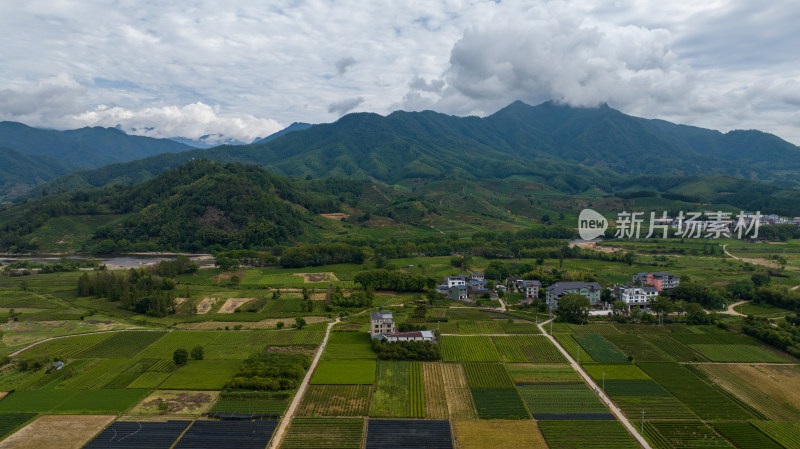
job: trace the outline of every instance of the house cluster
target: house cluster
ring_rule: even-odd
[[[422,330],[424,331],[396,332],[396,329],[392,313],[385,311],[371,312],[370,333],[370,337],[390,342],[407,341],[426,341],[431,342],[435,339],[432,331]]]
[[[653,298],[659,295],[659,293],[665,290],[672,290],[680,284],[680,276],[664,272],[656,272],[652,273],[635,273],[630,284],[621,286],[616,285],[611,288],[613,296],[618,300],[626,303],[629,308],[636,307],[643,309],[649,306]]]
[[[467,275],[450,276],[444,277],[443,283],[438,286],[437,290],[452,300],[466,302],[474,302],[476,299],[488,293],[492,298],[496,293],[488,288],[488,284],[483,273],[472,273]],[[494,288],[505,292],[520,292],[524,294],[524,299],[519,303],[524,304],[530,304],[538,298],[541,282],[537,280],[526,280],[519,278],[511,277],[506,279],[505,285],[499,285]]]

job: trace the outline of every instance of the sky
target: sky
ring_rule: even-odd
[[[473,1],[447,0],[367,1],[337,0],[28,0],[0,2],[0,120],[18,121],[31,126],[64,129],[92,126],[119,127],[129,133],[154,137],[182,137],[216,143],[229,139],[245,142],[271,134],[296,121],[315,123],[333,122],[348,112],[374,112],[384,115],[396,110],[433,110],[447,114],[487,116],[518,99],[533,105],[549,100],[589,108],[604,103],[627,114],[720,130],[760,129],[800,145],[800,26],[800,2],[789,0],[731,0],[677,1],[635,0]]]

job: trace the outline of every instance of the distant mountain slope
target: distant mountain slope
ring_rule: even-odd
[[[165,154],[138,161],[71,174],[46,186],[49,191],[121,183],[139,182],[194,158],[254,164],[283,175],[301,177],[343,176],[395,184],[407,180],[445,177],[503,179],[515,175],[532,177],[560,191],[577,193],[593,186],[608,190],[611,180],[621,177],[648,175],[684,176],[719,174],[758,180],[800,181],[800,149],[776,136],[756,131],[734,131],[726,133],[629,116],[606,106],[595,108],[576,108],[548,102],[537,106],[516,102],[486,118],[452,116],[431,111],[415,112],[398,111],[386,116],[369,113],[348,114],[334,123],[315,125],[301,132],[290,132],[266,142],[242,146],[224,146],[175,154]]]
[[[59,161],[47,156],[31,155],[23,154],[10,148],[0,146],[0,202],[3,202],[5,193],[12,197],[26,193],[32,187],[45,181],[65,174],[73,170],[74,166]]]
[[[314,125],[300,122],[294,122],[289,126],[266,137],[260,139],[256,139],[253,143],[262,143],[269,142],[281,136],[291,132],[298,131],[302,131],[307,129]]]
[[[62,131],[36,129],[20,123],[0,121],[0,146],[6,146],[28,155],[46,155],[63,162],[84,168],[93,168],[116,162],[126,162],[164,153],[174,153],[189,150],[190,146],[170,140],[128,135],[118,129],[96,127]]]

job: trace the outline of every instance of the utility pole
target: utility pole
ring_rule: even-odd
[[[602,374],[602,378],[603,384],[602,382],[603,387],[603,391],[605,391],[605,386],[604,388],[605,382],[605,378],[606,374],[604,370]]]
[[[580,366],[580,346],[578,346],[577,349],[577,362]]]
[[[641,411],[642,416],[641,429],[641,433],[643,436],[644,432],[644,428],[643,430],[644,422],[644,417],[646,412],[643,408]]]

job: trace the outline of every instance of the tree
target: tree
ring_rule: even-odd
[[[614,299],[612,291],[608,288],[607,287],[602,289],[601,294],[601,299],[604,303],[608,304],[612,303]]]
[[[189,354],[187,350],[182,348],[174,351],[173,356],[173,360],[177,366],[182,366],[188,362]]]
[[[628,310],[628,307],[626,302],[619,300],[618,300],[613,303],[613,312],[616,314],[627,314]]]
[[[277,330],[278,329],[282,329],[285,325],[286,324],[282,321],[280,321],[276,323]]]
[[[305,318],[300,317],[295,318],[297,329],[302,329],[306,324]]]
[[[756,273],[751,276],[751,280],[756,288],[766,285],[770,282],[770,277],[766,274],[760,273]]]
[[[585,319],[588,318],[588,311],[591,305],[589,299],[577,293],[568,293],[560,298],[558,302],[558,307],[556,311],[557,315],[563,320],[571,323],[582,324]]]
[[[195,345],[197,346],[194,346],[191,352],[191,356],[193,360],[203,360],[204,356],[203,346],[199,345]]]
[[[427,306],[424,304],[418,304],[412,313],[412,317],[418,319],[424,319],[426,318],[427,310]]]
[[[675,305],[667,296],[658,295],[651,300],[650,309],[654,311],[657,314],[662,316],[667,315],[675,310]]]
[[[303,287],[302,290],[302,297],[304,301],[309,301],[311,297],[311,293],[309,289],[307,287]]]

